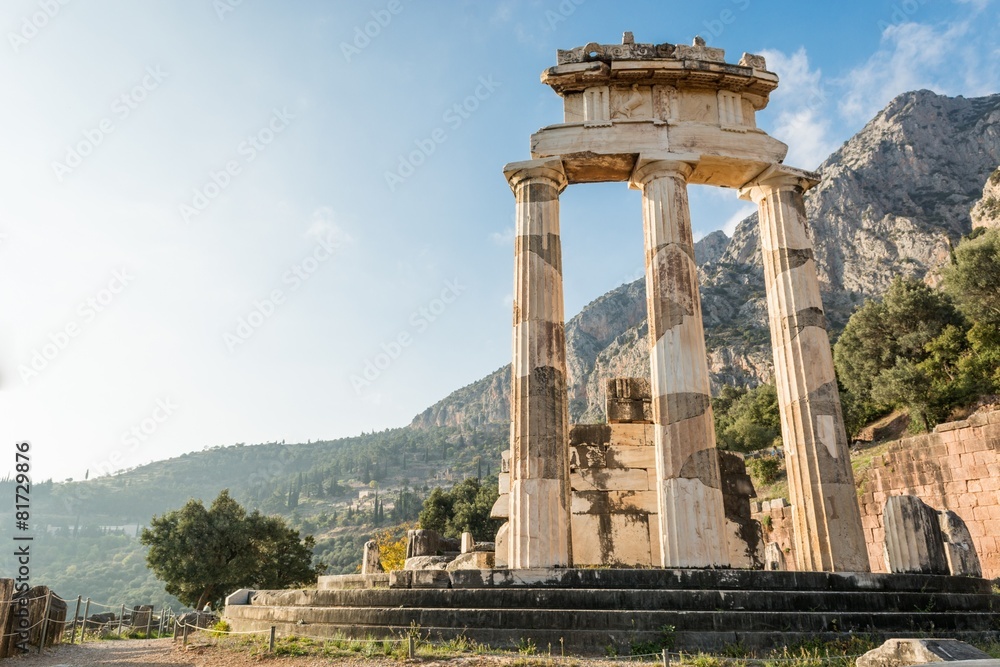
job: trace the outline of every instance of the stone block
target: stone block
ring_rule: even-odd
[[[493,507],[491,510],[491,518],[509,518],[509,494],[501,494],[495,502]]]
[[[627,490],[608,492],[609,505],[612,512],[631,513],[645,513],[654,515],[658,513],[658,498],[655,490]]]
[[[643,447],[647,446],[651,448],[655,447],[655,427],[650,424],[614,424],[610,426],[610,432],[608,444],[612,446],[639,447]]]
[[[471,533],[469,532],[463,532],[461,536],[461,553],[466,554],[470,552],[475,551],[475,542]]]
[[[766,570],[773,570],[775,571],[787,569],[784,554],[778,542],[769,542],[765,548],[764,562]]]
[[[446,570],[450,571],[457,570],[479,569],[477,570],[492,569],[495,565],[494,552],[473,552],[464,553],[457,557],[452,562],[447,565]]]
[[[606,465],[606,458],[604,446],[590,445],[576,445],[570,447],[570,463],[571,469],[598,468],[604,468]]]
[[[576,566],[598,565],[603,564],[603,559],[601,535],[606,532],[606,526],[602,526],[602,515],[590,514],[573,514],[572,519],[572,529],[571,533],[574,564]]]
[[[391,571],[389,574],[389,588],[410,588],[412,583],[412,571]]]
[[[495,566],[498,568],[504,568],[508,567],[509,541],[508,543],[509,522],[505,522],[501,526],[498,531],[495,538]]]
[[[418,556],[407,558],[404,563],[404,570],[414,571],[431,570],[444,570],[452,558],[443,556]]]
[[[443,568],[434,570],[422,569],[416,570],[412,572],[412,577],[411,588],[451,588],[451,580],[447,571]]]
[[[241,588],[231,594],[225,598],[225,606],[232,606],[249,605],[255,592],[257,592],[253,589]]]
[[[954,511],[945,510],[938,513],[939,525],[944,541],[944,548],[949,570],[952,575],[959,576],[982,577],[982,570],[972,537],[966,524]]]
[[[651,388],[650,381],[644,378],[616,378],[607,380],[606,387],[606,411],[609,424],[622,423],[652,422]]]
[[[892,496],[886,502],[883,517],[885,532],[885,560],[891,573],[929,574],[948,574],[949,570],[941,535],[937,513],[915,496]]]
[[[613,445],[607,448],[606,456],[607,467],[625,469],[630,468],[655,469],[656,465],[655,458],[655,446],[629,446]]]
[[[380,561],[380,550],[378,544],[373,540],[368,540],[363,547],[363,557],[361,567],[361,575],[368,575],[385,572]]]
[[[571,487],[575,491],[592,491],[597,490],[601,491],[616,490],[645,490],[649,489],[647,471],[643,469],[583,469],[570,474]]]
[[[858,658],[856,662],[857,667],[907,667],[911,665],[921,665],[931,663],[966,660],[976,660],[989,659],[989,655],[963,642],[950,639],[890,639],[881,646],[866,653]]]
[[[966,420],[960,420],[958,421],[948,422],[937,425],[934,430],[935,433],[940,433],[968,427],[971,424]]]
[[[509,473],[510,469],[510,461],[511,453],[509,449],[506,449],[501,452],[501,473]]]
[[[498,477],[499,491],[501,495],[510,493],[510,475],[509,471],[504,473],[500,473]]]
[[[602,447],[610,443],[611,437],[611,426],[604,424],[590,424],[586,425],[575,425],[571,427],[569,435],[569,442],[570,446],[589,446]]]

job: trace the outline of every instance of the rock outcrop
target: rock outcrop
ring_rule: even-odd
[[[926,90],[901,94],[821,165],[822,182],[806,196],[827,318],[833,331],[841,329],[855,308],[868,298],[881,295],[897,274],[931,280],[959,238],[972,230],[971,208],[977,201],[977,221],[992,211],[994,223],[1000,204],[996,194],[1000,181],[995,169],[1000,162],[1000,94],[980,98],[946,97]],[[722,384],[753,385],[770,380],[773,368],[755,213],[739,223],[731,240],[715,231],[696,244],[710,370],[715,388]],[[572,422],[584,423],[604,420],[604,379],[611,377],[649,377],[644,278],[615,289],[592,302],[566,324]],[[414,418],[414,427],[441,425],[472,427],[486,423],[507,423],[509,419],[509,365],[452,394]]]
[[[1000,227],[1000,167],[988,179],[983,191],[982,197],[974,206],[970,214],[973,228],[985,228],[989,229]]]

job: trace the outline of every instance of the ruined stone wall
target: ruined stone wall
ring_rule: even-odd
[[[933,433],[901,439],[890,444],[887,451],[873,461],[871,468],[858,474],[858,492],[869,558],[874,572],[885,572],[883,514],[886,498],[895,495],[915,495],[934,508],[952,510],[966,522],[977,550],[985,578],[1000,578],[1000,411],[974,414],[970,419],[938,425]],[[770,524],[770,531],[765,531],[765,541],[778,543],[788,556],[791,545],[791,509],[772,501],[759,508],[754,506],[754,518]],[[789,567],[796,561],[788,557]]]

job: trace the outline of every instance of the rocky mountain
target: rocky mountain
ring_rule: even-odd
[[[973,228],[969,210],[977,201],[977,215],[998,218],[1000,178],[994,171],[1000,162],[1000,94],[979,98],[947,97],[924,90],[901,94],[820,166],[821,183],[806,194],[806,209],[810,219],[827,317],[834,332],[843,327],[853,310],[866,299],[882,294],[896,274],[932,280],[938,268],[948,259],[950,247]],[[771,378],[772,366],[756,214],[740,222],[730,240],[720,231],[703,238],[696,246],[710,367],[714,384],[756,384]],[[566,324],[570,383],[571,421],[583,423],[603,420],[603,379],[616,376],[645,376],[649,375],[644,279],[619,287],[592,302]],[[455,392],[414,418],[414,427],[440,425],[474,427],[480,424],[509,422],[509,366]]]
[[[982,197],[971,210],[972,227],[995,228],[1000,227],[1000,167],[990,177],[985,185]]]

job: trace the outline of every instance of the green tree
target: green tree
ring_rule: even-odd
[[[497,487],[493,485],[485,485],[475,478],[468,478],[448,491],[436,487],[425,501],[419,519],[421,528],[435,530],[447,537],[460,537],[461,533],[466,531],[471,532],[475,540],[484,541],[492,541],[502,522],[490,518],[491,509],[499,496]]]
[[[312,583],[324,567],[311,565],[314,542],[311,536],[302,539],[297,531],[290,529],[281,518],[264,516],[256,511],[250,514],[223,489],[208,510],[200,500],[190,500],[183,508],[153,517],[149,528],[143,530],[140,541],[149,548],[146,558],[147,565],[165,584],[166,591],[185,604],[200,610],[207,602],[219,607],[225,596],[239,588],[281,588]]]
[[[882,301],[869,300],[851,317],[833,349],[836,369],[845,394],[846,422],[856,428],[878,415],[897,407],[908,407],[926,426],[940,418],[950,402],[945,386],[951,382],[941,375],[944,369],[937,366],[942,354],[950,356],[947,340],[941,339],[942,346],[935,347],[941,336],[953,339],[957,333],[962,337],[967,328],[964,318],[947,295],[913,279],[895,278]],[[908,387],[907,380],[923,382],[923,387]],[[939,359],[924,364],[937,353]]]
[[[780,444],[781,428],[776,388],[774,384],[765,384],[751,389],[738,389],[727,385],[713,401],[716,435],[719,446],[725,449],[747,452],[759,450]]]

